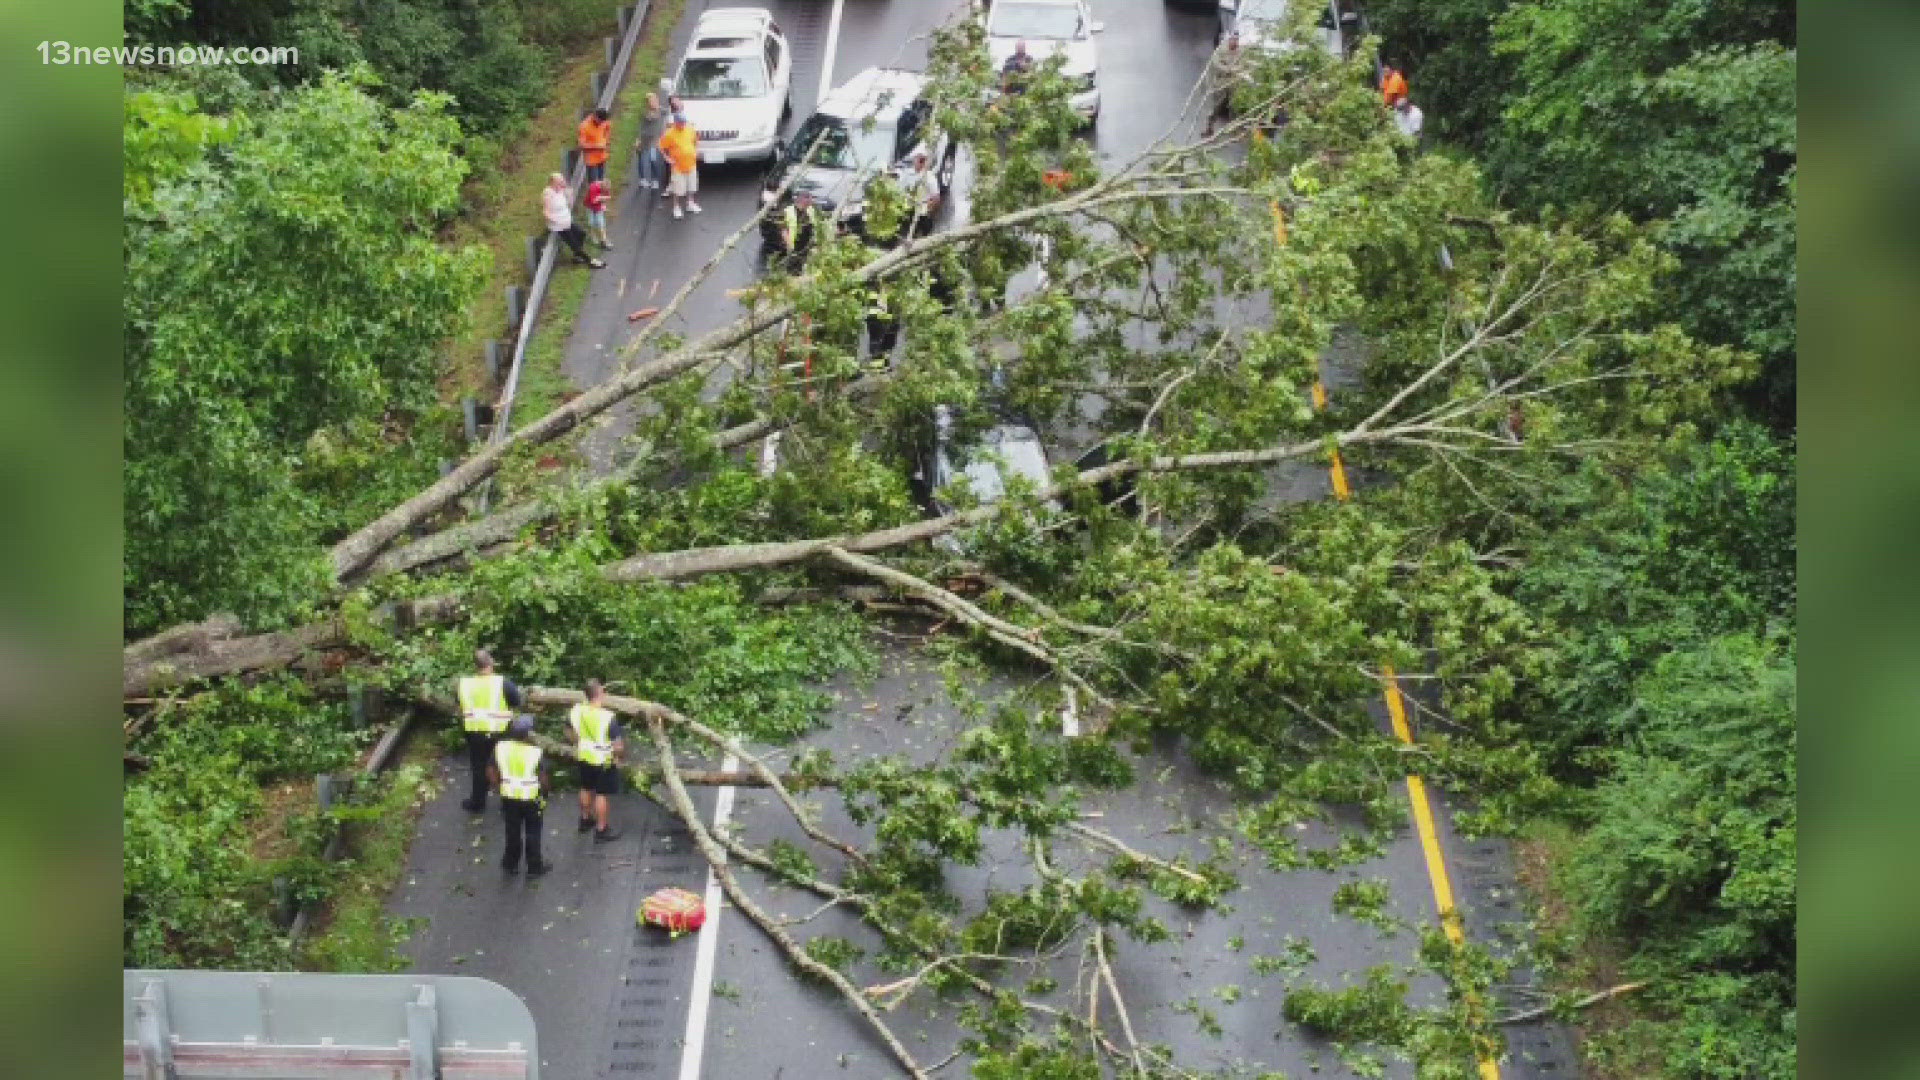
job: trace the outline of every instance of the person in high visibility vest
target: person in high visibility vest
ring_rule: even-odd
[[[489,779],[499,790],[507,833],[505,853],[501,865],[507,873],[518,873],[524,845],[528,876],[539,876],[551,870],[552,864],[541,857],[545,795],[552,785],[542,749],[533,743],[534,721],[530,715],[514,717],[504,736],[495,747],[494,758],[488,769]]]
[[[514,709],[524,705],[524,696],[519,687],[495,672],[493,657],[487,649],[477,649],[474,655],[478,673],[458,679],[457,691],[471,768],[471,789],[469,798],[462,802],[462,808],[473,813],[484,812],[488,788],[487,770],[493,759],[495,746],[512,718]]]
[[[580,785],[579,795],[580,813],[578,832],[593,831],[596,843],[616,840],[621,833],[609,827],[609,797],[618,794],[621,762],[624,752],[623,734],[618,716],[604,705],[605,693],[603,682],[590,678],[585,687],[586,701],[572,706],[569,715],[569,725],[575,737]]]
[[[822,214],[815,205],[811,191],[801,190],[794,193],[792,200],[782,209],[780,235],[789,270],[797,273],[811,248],[827,227]]]

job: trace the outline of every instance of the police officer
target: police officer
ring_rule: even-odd
[[[621,759],[624,753],[624,742],[619,717],[604,706],[605,690],[601,680],[589,679],[585,688],[586,701],[572,706],[569,715],[570,726],[575,736],[580,786],[579,795],[580,813],[578,832],[594,831],[595,842],[607,842],[618,838],[620,833],[609,827],[609,797],[618,793]]]
[[[474,655],[478,674],[459,679],[457,689],[471,768],[471,790],[469,798],[462,802],[462,808],[475,814],[484,811],[487,791],[487,771],[493,759],[495,745],[512,717],[511,709],[524,705],[524,695],[516,685],[495,672],[493,658],[487,649],[477,649]]]
[[[811,192],[802,190],[795,193],[793,198],[782,211],[781,234],[789,272],[798,272],[812,246],[821,233],[824,225],[819,209],[814,206]]]
[[[509,874],[518,873],[524,840],[528,876],[539,876],[551,870],[552,864],[542,858],[541,849],[545,795],[551,787],[551,778],[540,748],[533,744],[534,718],[524,714],[513,718],[504,736],[495,747],[494,758],[488,769],[489,780],[499,788],[506,829],[506,849],[501,865]]]

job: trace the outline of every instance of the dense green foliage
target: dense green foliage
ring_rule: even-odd
[[[1714,0],[1649,4],[1634,0],[1542,0],[1512,5],[1481,0],[1379,0],[1368,7],[1385,54],[1402,58],[1431,131],[1479,156],[1503,201],[1528,211],[1625,212],[1640,221],[1658,221],[1660,241],[1682,261],[1665,295],[1664,313],[1704,340],[1739,346],[1763,358],[1763,377],[1750,394],[1756,411],[1777,428],[1791,428],[1794,414],[1795,306],[1796,17],[1792,3]]]
[[[263,46],[298,49],[299,65],[252,66],[238,69],[264,85],[299,86],[318,80],[323,72],[367,64],[378,79],[379,94],[388,105],[403,106],[420,90],[448,94],[464,135],[498,136],[546,100],[553,62],[561,53],[608,33],[609,5],[593,0],[198,0],[147,0],[127,5],[127,30],[130,41],[174,45],[185,42],[225,47]]]
[[[938,599],[949,652],[1040,668],[1006,709],[969,702],[941,760],[808,753],[792,764],[873,837],[843,864],[788,845],[740,861],[859,911],[861,935],[809,946],[835,966],[880,965],[914,989],[981,993],[962,1009],[982,1075],[1082,1075],[1066,1022],[1086,1005],[1040,1014],[994,978],[1038,952],[1160,941],[1172,933],[1153,894],[1195,919],[1234,890],[1228,856],[1245,841],[1276,870],[1328,869],[1371,859],[1405,819],[1399,778],[1412,766],[1475,808],[1461,828],[1508,829],[1548,811],[1587,830],[1579,915],[1591,934],[1631,935],[1670,995],[1654,1036],[1618,1050],[1665,1068],[1688,1041],[1729,1047],[1714,1068],[1767,1070],[1790,1044],[1792,448],[1733,416],[1757,344],[1676,310],[1672,282],[1696,269],[1673,228],[1685,207],[1605,204],[1513,215],[1480,165],[1459,155],[1409,154],[1382,114],[1365,63],[1306,49],[1261,54],[1238,98],[1284,97],[1290,123],[1237,153],[1175,148],[1115,180],[1072,135],[1064,81],[1044,69],[1026,93],[980,109],[989,70],[977,25],[933,42],[937,118],[976,150],[974,220],[1105,191],[1076,215],[1034,216],[915,258],[881,285],[906,328],[900,362],[850,393],[872,250],[851,236],[823,241],[800,276],[774,270],[739,298],[744,308],[789,304],[795,316],[726,356],[690,357],[679,378],[648,387],[630,473],[590,494],[555,493],[546,447],[512,456],[495,480],[500,501],[542,500],[540,523],[431,576],[378,578],[343,593],[356,676],[443,697],[477,644],[494,648],[517,681],[571,686],[593,675],[724,729],[778,742],[803,734],[827,702],[818,684],[866,663],[857,621],[839,606],[763,606],[767,591],[920,580],[883,600]],[[1012,410],[1056,440],[1104,439],[1111,460],[1153,463],[1126,498],[1078,484],[1049,499],[1016,482],[1001,512],[939,545],[874,546],[877,569],[847,556],[660,583],[607,567],[685,548],[815,539],[896,526],[914,516],[905,481],[936,403],[974,432]],[[1445,985],[1444,1005],[1414,1007],[1390,970],[1346,989],[1298,987],[1285,1015],[1317,1031],[1391,1048],[1428,1077],[1463,1076],[1499,1043],[1491,1024],[1505,959],[1423,932],[1419,961]],[[211,549],[129,572],[129,597],[159,617],[230,603],[255,622],[296,611],[321,537],[378,506],[374,497],[281,521],[265,539],[214,519],[239,566],[195,579]],[[1055,860],[1051,845],[1077,832],[1079,791],[1135,780],[1123,749],[1158,743],[1222,777],[1240,802],[1165,861],[1091,840],[1111,861]],[[277,458],[294,493],[325,447],[366,447],[351,426],[413,402],[348,348]],[[154,204],[164,204],[286,121],[152,123]],[[760,417],[787,429],[772,476],[710,449],[716,428]],[[995,839],[1018,841],[1033,869],[977,898],[949,887],[947,868],[984,861]],[[1367,708],[1389,663],[1407,684],[1418,746],[1385,737]],[[396,632],[369,617],[380,600],[458,596],[456,622]],[[1358,880],[1336,892],[1335,911],[1397,932],[1381,886]],[[1336,442],[1359,491],[1343,503],[1310,492]],[[375,125],[402,125],[344,80],[298,92],[335,95]],[[1070,689],[1095,736],[1064,745],[1056,717]],[[1513,17],[1485,28],[1489,42],[1554,31]],[[804,386],[777,366],[770,338],[812,365]],[[1307,388],[1329,372],[1345,375],[1328,408],[1313,409]],[[1532,112],[1502,100],[1500,124],[1547,123],[1547,99]],[[429,100],[399,115],[444,132],[453,122]],[[1309,817],[1336,823],[1315,851],[1297,840]],[[717,403],[701,392],[723,360],[736,377]],[[377,458],[335,455],[334,488]],[[1216,1035],[1220,1022],[1197,995],[1180,1009]],[[1022,296],[1005,289],[1037,261],[1048,272]],[[250,338],[264,333],[253,294],[239,292]],[[671,358],[681,343],[662,334],[638,354]],[[1616,8],[1566,3],[1552,10],[1596,19]],[[254,404],[299,402],[269,380]],[[1061,163],[1075,175],[1060,191],[1040,179]],[[275,281],[305,311],[301,282]]]
[[[433,449],[390,424],[399,416],[432,410],[440,363],[435,345],[450,332],[477,280],[477,255],[438,247],[432,231],[455,207],[464,165],[449,147],[458,131],[442,100],[427,96],[400,110],[382,106],[346,76],[285,94],[272,107],[210,119],[192,98],[147,91],[129,102],[128,138],[168,149],[141,161],[146,189],[129,191],[125,229],[127,627],[132,632],[224,609],[268,625],[297,613],[318,595],[318,544],[433,476]]]
[[[278,823],[265,821],[263,787],[279,781],[310,779],[316,772],[346,770],[377,732],[352,728],[345,705],[318,697],[299,680],[282,678],[251,687],[223,686],[183,704],[136,745],[154,764],[128,780],[124,793],[124,853],[125,961],[128,966],[275,969],[291,964],[284,934],[273,924],[274,878],[286,878],[294,898],[305,901],[323,898],[340,868],[321,863],[317,810],[301,804],[284,830],[291,843],[271,857],[255,858],[254,844]]]
[[[1539,488],[1532,501],[1539,532],[1510,534],[1527,555],[1508,588],[1542,630],[1538,677],[1523,685],[1513,714],[1548,768],[1584,792],[1572,816],[1583,832],[1565,855],[1562,885],[1586,943],[1623,953],[1633,974],[1655,979],[1631,1023],[1591,1044],[1592,1057],[1618,1076],[1788,1076],[1793,1068],[1794,445],[1719,408],[1701,415],[1710,441],[1676,440],[1654,459],[1633,464],[1590,462]],[[1651,5],[1623,0],[1541,0],[1513,5],[1476,0],[1381,0],[1368,6],[1385,54],[1402,59],[1433,134],[1485,164],[1489,186],[1505,204],[1549,219],[1618,211],[1647,224],[1673,261],[1651,310],[1703,339],[1748,351],[1759,360],[1759,376],[1742,392],[1747,414],[1778,433],[1794,427],[1795,12],[1792,4],[1716,0]]]

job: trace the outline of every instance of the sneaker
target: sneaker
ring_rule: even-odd
[[[595,270],[605,268],[607,264],[603,260],[597,259],[589,259],[586,265]]]
[[[596,830],[594,834],[594,838],[595,842],[608,842],[619,839],[622,834],[619,830],[610,829]]]
[[[687,201],[687,209],[693,213],[698,213],[702,212],[702,208],[697,203],[690,199]]]
[[[547,874],[553,869],[553,863],[549,860],[536,865],[529,865],[527,869],[527,875],[530,877],[535,877]]]
[[[587,818],[581,818],[578,820],[577,831],[582,833],[587,832],[593,829],[595,825],[595,820],[589,817]]]
[[[661,187],[661,197],[664,199],[670,199],[673,197],[670,188],[665,187]]]
[[[674,205],[672,212],[673,219],[680,219],[684,217],[683,211],[679,205]]]
[[[600,242],[600,244],[604,251],[610,251],[614,250],[614,246],[609,242],[604,240]]]

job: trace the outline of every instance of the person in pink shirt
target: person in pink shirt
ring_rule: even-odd
[[[588,229],[590,237],[605,250],[613,250],[606,233],[605,210],[610,198],[608,183],[603,179],[594,179],[587,185],[584,202],[588,212]]]

